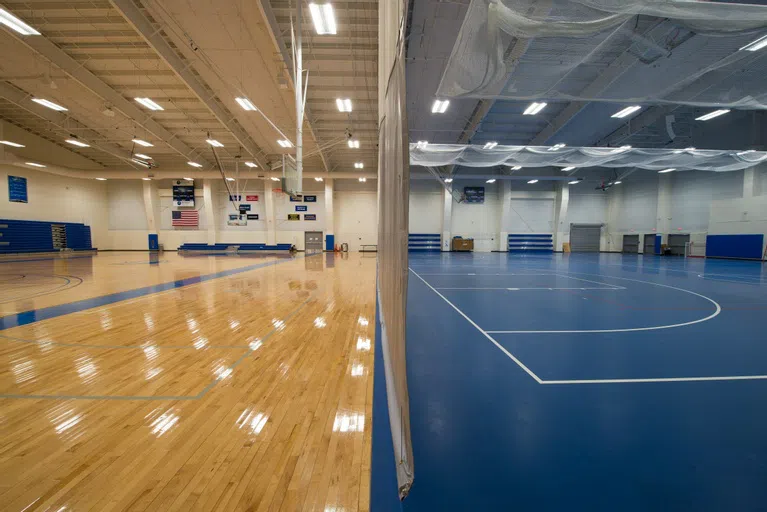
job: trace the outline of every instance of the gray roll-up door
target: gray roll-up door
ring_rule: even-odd
[[[601,228],[602,224],[571,224],[570,238],[571,252],[599,252],[600,248]]]
[[[639,235],[624,235],[623,238],[623,249],[622,249],[624,253],[628,253],[637,254],[639,245]]]
[[[685,248],[686,244],[690,241],[690,234],[668,234],[668,247],[673,255],[685,256]]]
[[[643,253],[646,254],[655,254],[655,244],[656,234],[647,234],[644,236],[644,240]]]

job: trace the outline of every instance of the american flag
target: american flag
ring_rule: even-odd
[[[172,227],[197,227],[199,219],[199,212],[196,210],[173,210],[172,213]]]

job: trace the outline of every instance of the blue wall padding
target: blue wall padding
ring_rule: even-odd
[[[708,235],[706,243],[706,257],[711,257],[749,259],[762,259],[763,255],[764,239],[764,234],[736,234],[732,235]]]

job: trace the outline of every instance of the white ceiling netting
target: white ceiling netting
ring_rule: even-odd
[[[581,147],[532,146],[497,146],[491,149],[486,149],[479,145],[455,145],[429,144],[424,147],[417,144],[410,144],[410,165],[433,167],[452,165],[471,167],[489,167],[503,165],[507,166],[540,167],[554,166],[559,167],[605,167],[620,168],[631,167],[657,171],[672,168],[678,170],[733,171],[751,167],[767,160],[767,152],[755,151],[724,151],[720,150],[605,148]]]
[[[689,0],[472,0],[436,94],[443,97],[609,101],[639,103],[662,103],[749,108],[767,108],[767,93],[763,87],[767,69],[767,49],[752,51],[743,48],[767,34],[767,6],[717,3]]]

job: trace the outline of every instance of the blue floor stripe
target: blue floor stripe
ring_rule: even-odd
[[[0,318],[0,331],[3,330],[69,314],[118,302],[169,290],[188,286],[220,278],[238,274],[294,260],[277,260],[214,273],[126,291],[103,296],[95,297],[74,302],[41,309],[32,310],[10,315]]]

